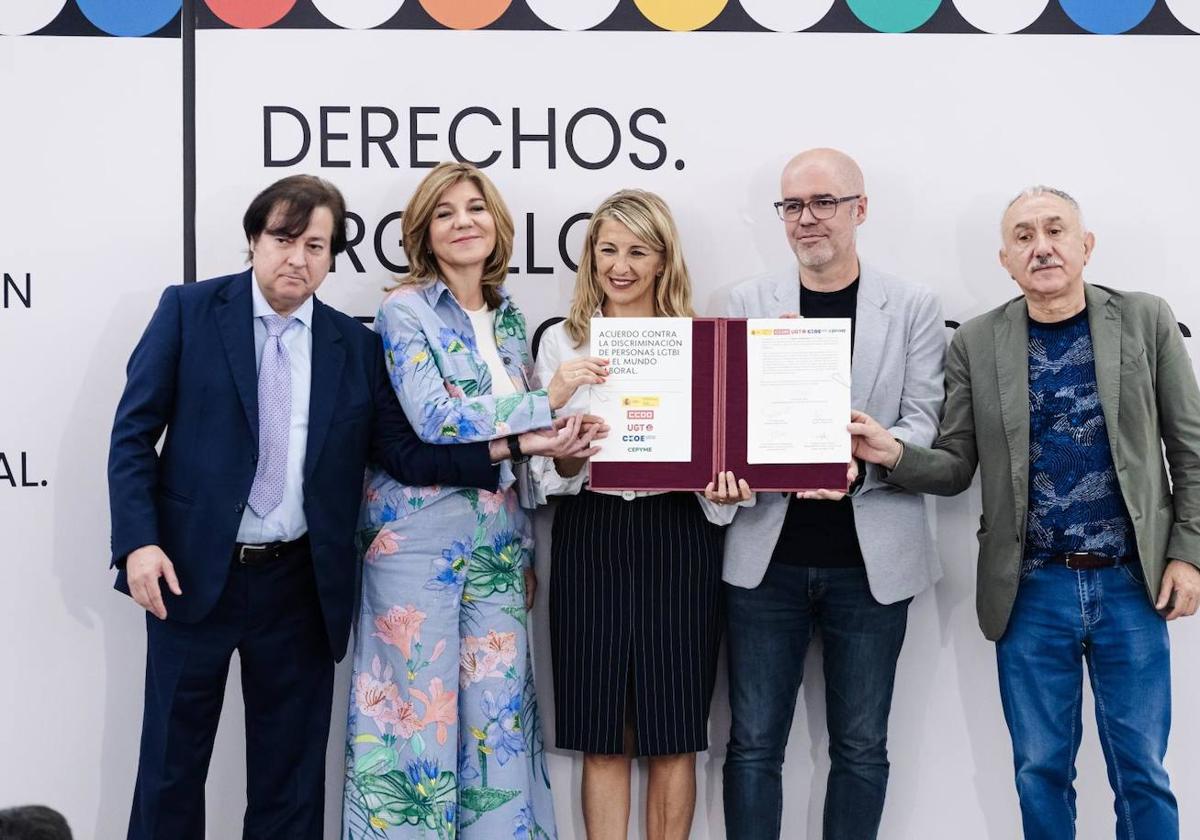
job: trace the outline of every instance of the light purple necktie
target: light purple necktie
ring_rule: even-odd
[[[290,355],[281,337],[296,320],[273,314],[262,316],[268,332],[259,369],[258,382],[259,442],[258,463],[248,502],[253,512],[262,519],[282,502],[285,485],[291,415],[291,382]]]

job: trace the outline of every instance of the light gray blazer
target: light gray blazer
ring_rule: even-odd
[[[928,288],[881,273],[864,264],[860,275],[852,366],[851,404],[869,414],[900,439],[927,447],[935,439],[943,396],[943,367],[946,343],[940,303]],[[872,594],[881,604],[893,603],[919,593],[937,581],[942,573],[927,522],[923,498],[883,482],[876,465],[869,465],[864,481],[852,498],[856,527]],[[740,508],[726,534],[723,578],[730,584],[751,589],[761,582],[783,525],[787,507],[787,493],[761,493],[752,507]],[[773,317],[800,311],[798,269],[793,267],[743,282],[730,292],[726,313],[732,317]]]

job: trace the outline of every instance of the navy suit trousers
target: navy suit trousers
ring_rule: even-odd
[[[323,831],[324,763],[331,708],[334,664],[317,595],[311,557],[306,552],[259,566],[245,566],[234,561],[228,581],[213,611],[198,623],[161,620],[147,613],[147,667],[141,752],[128,840],[204,840],[204,789],[233,651],[239,652],[244,703],[247,764],[247,801],[243,840],[321,840]]]

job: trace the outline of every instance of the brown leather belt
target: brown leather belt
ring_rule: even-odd
[[[1115,567],[1128,563],[1132,558],[1119,558],[1088,552],[1069,552],[1049,558],[1048,562],[1052,564],[1061,565],[1073,570],[1085,570]]]
[[[246,544],[236,543],[233,550],[233,562],[248,566],[257,566],[294,556],[300,554],[309,555],[310,551],[309,536],[305,534],[295,540],[289,541],[280,541],[263,544]]]

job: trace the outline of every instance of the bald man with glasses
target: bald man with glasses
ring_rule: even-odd
[[[747,840],[780,837],[782,806],[782,765],[809,642],[818,633],[823,640],[831,766],[824,811],[824,840],[868,840],[877,836],[889,772],[886,738],[897,660],[905,636],[908,604],[941,577],[921,496],[884,486],[874,466],[862,465],[848,493],[818,490],[801,494],[759,493],[753,506],[739,509],[727,533],[724,561],[727,603],[731,733],[724,774],[726,835]],[[939,303],[928,289],[875,270],[859,261],[856,231],[867,219],[868,200],[862,172],[851,157],[834,149],[813,149],[795,156],[782,171],[780,200],[774,203],[796,263],[734,288],[726,314],[736,317],[841,317],[852,319],[852,406],[879,417],[896,437],[926,446],[934,439],[943,392],[944,326]],[[753,489],[727,473],[708,496],[719,503],[747,500]]]

